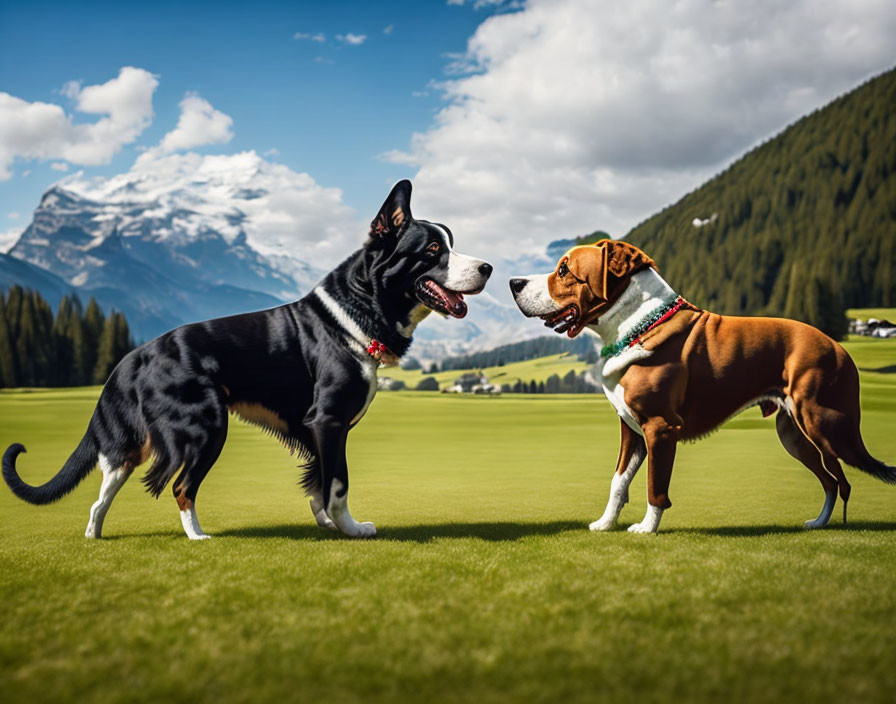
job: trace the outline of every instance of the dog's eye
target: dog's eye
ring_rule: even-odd
[[[564,262],[559,266],[557,270],[557,274],[561,277],[565,277],[568,273],[568,268],[566,263]]]
[[[431,242],[428,246],[426,251],[430,253],[438,254],[440,250],[440,245],[436,242]]]

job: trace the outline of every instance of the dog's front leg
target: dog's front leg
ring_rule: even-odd
[[[633,430],[629,426],[624,420],[620,419],[621,425],[621,438],[620,451],[615,472],[611,484],[609,499],[604,513],[601,518],[591,523],[589,527],[591,531],[604,531],[609,530],[614,526],[623,507],[628,501],[629,486],[631,482],[647,455],[646,445],[643,438]]]
[[[642,533],[656,533],[664,511],[671,506],[668,492],[677,444],[681,428],[681,418],[674,417],[668,420],[662,417],[654,417],[648,419],[642,426],[648,454],[648,505],[644,520],[629,527],[629,532]]]
[[[359,523],[352,518],[347,505],[347,498],[349,483],[346,456],[347,425],[333,418],[314,422],[311,428],[322,473],[322,495],[326,503],[325,512],[340,531],[351,537],[372,537],[376,535],[375,525],[370,522]]]

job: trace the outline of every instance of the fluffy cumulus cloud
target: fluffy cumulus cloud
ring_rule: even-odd
[[[390,152],[385,158],[417,167],[415,210],[448,222],[463,240],[477,239],[479,250],[496,254],[541,250],[547,240],[603,229],[621,235],[643,218],[683,195],[757,142],[896,61],[896,13],[887,2],[856,3],[849,0],[733,3],[704,0],[631,0],[625,3],[595,3],[588,0],[530,0],[522,11],[489,17],[476,31],[462,60],[466,74],[441,84],[447,101],[431,128],[413,136],[409,149]]]
[[[176,127],[164,136],[159,146],[163,152],[168,152],[189,149],[204,145],[229,142],[233,136],[232,128],[233,122],[229,116],[217,110],[206,100],[195,94],[188,94],[180,103],[181,113]]]
[[[123,146],[133,142],[153,120],[152,96],[159,82],[154,75],[140,68],[123,67],[117,76],[103,84],[83,86],[76,82],[68,82],[60,92],[75,103],[77,112],[101,116],[93,122],[76,124],[60,105],[43,102],[30,102],[0,91],[0,181],[10,178],[10,167],[15,159],[59,159],[81,165],[95,165],[107,163]]]

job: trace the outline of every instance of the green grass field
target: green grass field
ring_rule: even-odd
[[[256,428],[233,422],[225,453],[200,490],[197,512],[212,541],[188,542],[169,492],[155,502],[135,479],[125,486],[106,519],[104,541],[81,537],[100,482],[97,471],[60,504],[30,507],[0,489],[0,702],[271,702],[275,701],[576,702],[747,702],[832,700],[890,703],[896,684],[896,489],[847,468],[853,487],[849,525],[842,526],[839,508],[829,529],[806,533],[801,522],[818,514],[824,496],[816,478],[781,449],[771,420],[752,408],[705,441],[680,447],[671,489],[673,504],[656,536],[589,533],[587,524],[602,514],[617,453],[618,419],[600,396],[446,397],[432,392],[381,393],[349,441],[352,510],[357,519],[376,521],[380,535],[373,541],[342,540],[317,528],[297,486],[295,461]],[[57,471],[85,428],[99,389],[0,393],[0,444],[22,441],[30,450],[18,462],[24,479],[41,482]],[[863,373],[863,437],[874,455],[896,464],[896,341],[854,339],[847,344]],[[641,519],[645,508],[645,470],[641,470],[621,519],[623,526]]]

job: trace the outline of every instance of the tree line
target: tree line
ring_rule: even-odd
[[[92,297],[85,309],[77,295],[63,297],[54,316],[52,308],[38,292],[14,285],[4,295],[0,292],[0,387],[77,386],[104,383],[115,366],[134,346],[127,322],[123,314],[113,310],[106,316]]]
[[[570,370],[562,377],[555,373],[550,376],[545,380],[539,381],[531,380],[527,382],[519,379],[513,384],[501,384],[502,392],[507,393],[527,393],[531,394],[546,393],[550,394],[567,393],[594,393],[599,391],[598,387],[592,383],[585,372],[577,374],[574,370]]]
[[[888,307],[896,304],[896,156],[896,70],[890,70],[804,118],[744,156],[710,181],[630,231],[624,239],[643,248],[658,264],[661,274],[688,299],[697,305],[721,313],[783,316],[803,320],[838,338],[846,333],[845,309],[852,307]]]

